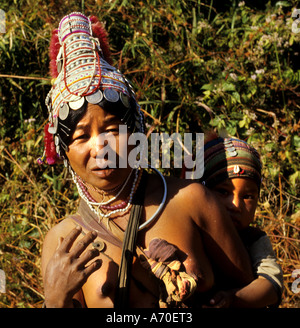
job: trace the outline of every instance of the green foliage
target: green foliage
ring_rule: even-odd
[[[262,156],[264,167],[264,177],[258,221],[267,228],[271,235],[285,235],[286,245],[276,239],[277,252],[289,275],[296,264],[299,253],[299,238],[295,237],[293,228],[299,224],[299,202],[300,166],[299,161],[300,139],[299,100],[300,68],[299,63],[300,35],[292,32],[292,13],[299,1],[271,1],[253,6],[253,1],[228,1],[222,4],[217,1],[205,0],[151,0],[79,1],[31,0],[13,1],[3,0],[0,7],[6,12],[6,32],[0,35],[0,73],[10,77],[0,77],[0,181],[2,187],[0,193],[1,218],[0,239],[0,267],[7,271],[9,293],[0,296],[0,307],[38,307],[42,301],[42,290],[39,263],[42,242],[46,231],[66,214],[74,209],[77,195],[73,185],[66,179],[67,173],[59,167],[39,167],[35,161],[43,152],[43,125],[48,115],[43,101],[50,87],[48,48],[51,32],[66,13],[84,10],[86,15],[94,14],[103,22],[108,32],[115,65],[132,81],[139,101],[145,113],[148,128],[161,132],[202,132],[212,128],[246,140],[255,146]],[[289,247],[294,247],[289,259],[281,254],[289,254]],[[281,226],[267,225],[277,219]],[[287,301],[296,296],[286,295]]]

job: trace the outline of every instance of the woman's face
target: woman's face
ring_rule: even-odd
[[[255,182],[251,179],[245,178],[236,178],[230,179],[228,178],[217,185],[211,189],[217,196],[220,202],[224,205],[228,212],[234,224],[239,231],[249,226],[249,224],[253,222],[258,200],[259,191],[257,186]]]
[[[74,132],[66,154],[73,169],[86,183],[103,190],[111,189],[124,182],[131,170],[128,164],[126,168],[118,168],[118,164],[121,156],[127,156],[128,152],[128,132],[120,133],[119,126],[122,124],[119,118],[107,112],[98,105],[88,104],[86,112],[82,119],[78,123]]]

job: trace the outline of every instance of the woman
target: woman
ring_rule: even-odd
[[[137,307],[182,306],[186,302],[190,304],[200,299],[200,295],[210,290],[214,282],[212,264],[218,266],[223,273],[241,286],[253,279],[248,256],[230,220],[218,205],[211,193],[199,184],[173,178],[165,178],[158,172],[150,172],[124,164],[123,154],[129,154],[133,147],[127,144],[129,136],[136,132],[144,133],[143,116],[130,85],[124,76],[109,63],[109,53],[104,31],[95,17],[88,18],[80,13],[72,13],[61,20],[58,31],[53,34],[51,55],[57,65],[53,69],[56,79],[46,101],[49,111],[49,123],[46,129],[45,145],[47,162],[53,165],[59,156],[70,171],[82,199],[76,214],[66,218],[50,230],[45,239],[42,256],[42,271],[44,283],[46,307]],[[128,133],[121,132],[120,126],[126,124]],[[115,164],[108,154],[114,154]],[[117,142],[109,142],[112,138]]]

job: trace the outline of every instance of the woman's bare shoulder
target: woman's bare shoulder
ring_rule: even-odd
[[[191,202],[204,202],[211,197],[211,192],[205,187],[201,184],[196,181],[192,180],[181,179],[173,177],[167,177],[166,180],[168,188],[168,192],[170,196],[176,198],[177,202],[179,200]]]
[[[181,211],[198,223],[205,217],[210,219],[210,218],[220,214],[221,209],[214,195],[208,188],[197,182],[189,180],[171,178],[167,180],[169,198],[169,205],[179,210],[177,212]]]
[[[67,217],[54,226],[48,231],[46,235],[45,240],[46,242],[46,239],[60,238],[60,237],[64,238],[75,226],[74,221],[70,218]]]

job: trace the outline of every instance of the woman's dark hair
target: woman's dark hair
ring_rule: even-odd
[[[69,107],[69,113],[66,119],[62,121],[58,116],[58,121],[57,134],[59,138],[60,149],[61,155],[65,156],[66,157],[65,153],[67,149],[71,142],[72,136],[75,130],[78,123],[84,115],[86,111],[87,106],[87,102],[85,101],[84,105],[80,108],[78,110],[74,110]]]

